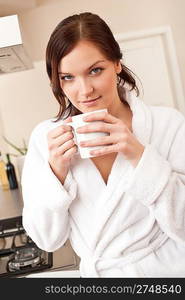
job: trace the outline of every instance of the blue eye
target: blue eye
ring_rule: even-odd
[[[62,80],[69,81],[73,79],[73,76],[69,75],[63,75],[65,76],[61,76],[60,79]]]
[[[103,69],[104,68],[96,67],[98,68],[93,68],[90,72],[90,74],[94,75],[95,74],[100,73]]]

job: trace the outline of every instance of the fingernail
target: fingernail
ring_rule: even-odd
[[[80,133],[82,130],[82,129],[80,126],[79,129],[78,127],[76,131],[78,132],[76,133]]]
[[[83,121],[88,121],[89,117],[90,116],[85,116],[84,118],[83,116]]]

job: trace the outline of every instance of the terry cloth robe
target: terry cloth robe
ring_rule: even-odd
[[[48,163],[47,133],[53,128],[60,125],[63,121],[54,123],[49,119],[36,126],[31,135],[22,175],[22,187],[24,203],[23,214],[23,225],[28,234],[39,247],[47,251],[53,251],[62,246],[69,237],[74,250],[80,258],[80,272],[82,277],[185,277],[185,118],[181,113],[172,108],[152,106],[148,106],[133,95],[129,94],[127,100],[131,108],[133,115],[132,125],[133,133],[146,148],[136,168],[127,161],[122,153],[118,153],[106,184],[91,159],[81,159],[79,155],[75,155],[71,163],[71,167],[66,178],[64,185],[56,178]]]

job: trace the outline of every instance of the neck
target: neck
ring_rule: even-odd
[[[114,102],[114,104],[113,106],[108,108],[108,112],[111,114],[115,117],[123,121],[131,131],[132,129],[131,130],[132,118],[132,112],[129,105],[128,104],[123,102],[119,99],[118,101]]]

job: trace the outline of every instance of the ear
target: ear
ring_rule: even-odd
[[[119,61],[117,62],[115,62],[115,70],[118,75],[120,73],[122,69],[121,62]]]

